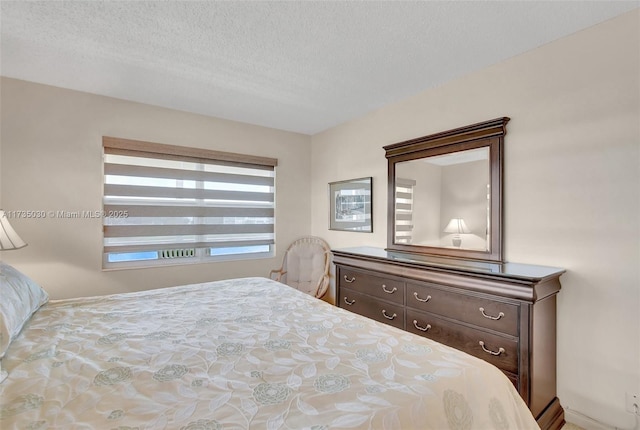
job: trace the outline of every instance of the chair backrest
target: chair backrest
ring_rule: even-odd
[[[299,290],[316,297],[322,297],[326,292],[329,286],[330,254],[330,247],[323,239],[312,236],[308,236],[296,240],[289,246],[284,257],[283,265],[283,269],[286,273],[283,280],[288,285]]]

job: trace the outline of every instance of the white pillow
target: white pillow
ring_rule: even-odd
[[[32,280],[14,268],[0,261],[0,359],[3,357],[11,342],[20,332],[24,325],[39,308],[49,300],[48,294],[37,284]]]

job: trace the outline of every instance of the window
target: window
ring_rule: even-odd
[[[103,136],[104,158],[104,239],[103,268],[145,267],[158,265],[195,263],[228,259],[270,257],[274,254],[275,175],[276,159],[114,138]]]
[[[413,193],[416,181],[411,179],[396,178],[395,203],[396,201],[395,214],[395,243],[404,244],[410,244],[412,240],[413,222]]]

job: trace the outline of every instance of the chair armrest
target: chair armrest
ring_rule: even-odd
[[[330,283],[330,276],[326,274],[325,274],[321,280],[320,279],[319,287],[315,296],[317,298],[321,298],[327,293]]]
[[[286,274],[288,272],[281,270],[283,269],[273,269],[275,270],[271,270],[269,274],[269,278],[276,281],[281,282],[282,276]],[[274,279],[273,274],[277,274],[277,275]]]

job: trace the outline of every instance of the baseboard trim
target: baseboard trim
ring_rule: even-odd
[[[614,428],[589,417],[579,412],[571,410],[569,407],[565,411],[565,419],[569,422],[585,429],[594,430],[613,430]]]

